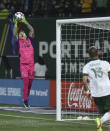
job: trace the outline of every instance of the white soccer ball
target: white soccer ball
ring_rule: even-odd
[[[19,21],[23,19],[24,14],[21,12],[17,12],[14,14],[14,18]]]

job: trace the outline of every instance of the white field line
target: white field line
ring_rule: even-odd
[[[85,121],[87,120],[81,120],[84,122],[82,122],[79,120],[74,119],[70,120],[66,120],[56,121],[56,119],[48,119],[35,116],[37,117],[30,117],[20,116],[14,115],[0,114],[0,116],[12,117],[19,118],[29,119],[38,120],[46,120],[56,122],[54,121],[58,122],[62,122],[64,124],[65,123],[66,124],[71,123],[76,124],[74,123],[78,124],[85,125],[89,126],[87,125],[91,126],[89,125],[96,125],[95,123],[95,119],[94,121],[94,123],[95,124],[91,123],[86,122],[89,120]],[[31,111],[29,110],[30,111],[26,110],[28,111],[24,110],[20,110],[18,109],[23,109],[23,107],[10,107],[12,108],[6,107],[1,107],[0,109],[5,109],[3,110],[12,111],[10,110],[14,111],[18,111],[22,113],[34,113],[34,111]],[[37,106],[37,109],[42,109],[40,108],[42,107],[38,108]],[[36,107],[32,107],[34,109],[35,108],[36,109]],[[90,120],[88,121],[92,121],[94,120]],[[16,108],[15,109],[15,110],[12,109]],[[46,114],[41,114],[44,115]]]
[[[48,119],[35,117],[27,117],[14,115],[1,114],[0,115],[1,116],[11,117],[20,118],[29,119],[42,120],[51,120],[56,121],[53,119]]]
[[[59,122],[53,119],[39,118],[37,116],[35,117],[27,117],[14,115],[0,114],[0,116],[10,117],[19,118],[29,119],[38,120],[44,120],[48,121],[46,120],[51,121],[55,122],[55,121],[59,123],[62,125],[64,125],[64,123],[68,125],[68,124],[72,123],[76,124],[74,123],[88,126],[92,125],[90,126],[97,125],[94,123],[95,124],[89,123],[88,124],[86,120],[85,122],[87,123],[84,123],[80,121],[80,122],[76,120],[77,121],[61,121]],[[61,123],[62,123],[63,124],[61,124]]]

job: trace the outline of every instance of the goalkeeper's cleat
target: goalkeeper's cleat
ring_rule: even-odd
[[[26,110],[30,110],[30,105],[28,104],[28,100],[25,100],[24,102],[24,106]]]
[[[102,128],[102,126],[100,118],[96,118],[97,130],[98,131],[103,131]]]

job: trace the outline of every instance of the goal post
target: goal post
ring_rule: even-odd
[[[56,20],[56,83],[57,81],[56,88],[56,119],[57,121],[66,120],[77,120],[82,119],[80,120],[89,119],[95,119],[96,116],[99,115],[95,104],[92,98],[90,100],[84,93],[82,87],[82,70],[83,66],[87,63],[88,59],[87,51],[90,46],[94,46],[98,49],[102,49],[106,54],[110,49],[110,17],[99,17],[95,18],[90,18],[70,19]]]
[[[57,23],[56,24],[56,31],[57,29],[56,34],[56,38],[57,48],[56,46],[57,50],[56,53],[58,54],[55,56],[58,56],[57,59],[56,65],[57,69],[56,67],[57,72],[56,70],[57,84],[56,83],[57,87],[56,89],[57,89],[56,93],[57,92],[56,98],[58,98],[56,99],[60,101],[57,101],[56,105],[57,103],[56,107],[56,111],[57,113],[56,118],[59,122],[61,119],[61,45],[60,47],[61,43],[60,44],[61,40],[60,42],[61,38],[61,25]]]

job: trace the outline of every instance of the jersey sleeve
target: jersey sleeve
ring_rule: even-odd
[[[109,62],[106,61],[105,64],[107,67],[107,71],[110,72],[110,66]]]
[[[83,76],[86,75],[88,76],[88,69],[86,64],[83,68]]]

